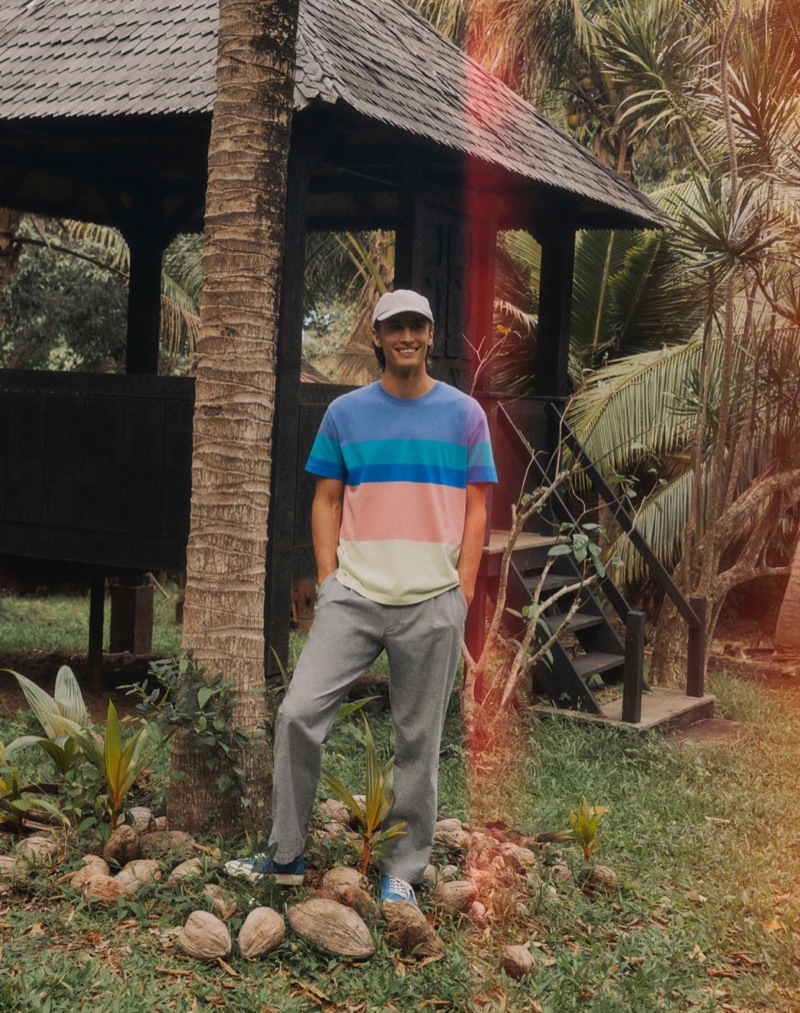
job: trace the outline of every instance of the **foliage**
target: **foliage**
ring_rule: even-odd
[[[241,767],[241,756],[248,743],[248,736],[231,721],[235,683],[219,674],[211,678],[195,665],[190,653],[186,652],[180,656],[153,661],[148,671],[157,684],[153,688],[146,682],[127,687],[129,693],[140,698],[138,709],[153,718],[165,737],[178,727],[188,734],[188,747],[202,750],[206,758],[206,768],[216,776],[218,792],[225,796],[241,796],[244,773]]]
[[[586,861],[590,861],[594,852],[598,846],[602,836],[599,832],[599,826],[602,816],[609,811],[606,807],[589,806],[584,795],[581,800],[576,811],[571,811],[569,815],[569,821],[575,838],[581,847]]]
[[[364,725],[366,770],[365,799],[363,808],[343,783],[333,773],[323,770],[322,781],[334,797],[346,805],[358,822],[361,839],[359,844],[353,844],[359,854],[359,872],[365,874],[373,858],[382,854],[385,842],[405,834],[405,822],[396,824],[384,830],[383,823],[390,811],[393,803],[392,778],[394,759],[390,758],[388,762],[381,765],[368,720],[362,711]]]
[[[127,244],[115,229],[73,221],[58,221],[39,216],[23,216],[12,234],[17,256],[15,272],[0,291],[0,364],[3,368],[124,372],[127,323],[127,286],[129,267]],[[202,279],[199,236],[179,236],[165,252],[162,280],[160,370],[167,373],[184,372],[193,365],[199,322],[199,303]]]
[[[147,722],[123,744],[122,727],[113,703],[109,699],[105,733],[102,737],[94,730],[82,728],[75,722],[63,718],[69,733],[78,744],[87,760],[101,775],[107,791],[107,806],[112,830],[117,826],[118,818],[126,797],[137,778],[151,761],[164,741],[156,723]]]
[[[729,678],[726,698],[740,700],[735,714],[756,740],[678,747],[668,738],[577,726],[554,718],[538,721],[517,712],[512,748],[499,758],[487,783],[486,809],[472,809],[467,794],[459,714],[453,709],[447,718],[439,783],[440,812],[478,825],[492,819],[494,835],[505,827],[532,834],[560,828],[566,820],[565,799],[602,798],[615,817],[604,831],[601,859],[618,873],[621,888],[606,896],[549,880],[550,863],[566,864],[578,875],[584,860],[577,848],[542,844],[544,889],[519,888],[507,915],[478,929],[466,916],[441,917],[423,887],[418,900],[448,947],[442,961],[407,963],[399,975],[397,954],[382,938],[380,921],[375,929],[377,951],[366,969],[317,952],[290,935],[264,962],[248,962],[235,952],[225,960],[237,976],[215,964],[173,963],[165,933],[182,925],[192,909],[209,909],[202,882],[148,885],[107,909],[81,902],[68,885],[34,868],[4,896],[3,976],[0,982],[0,1008],[9,1013],[69,1013],[81,1009],[109,1013],[209,1007],[244,1013],[264,1007],[299,1013],[319,1007],[321,994],[332,1007],[382,1013],[445,1002],[466,1013],[495,1009],[598,1013],[673,1013],[685,1009],[746,1009],[755,1013],[792,1013],[800,993],[796,885],[800,872],[800,852],[785,817],[796,805],[798,713],[785,699]],[[348,785],[364,775],[364,750],[353,751],[348,722],[338,724],[326,747],[325,763]],[[235,936],[252,902],[281,907],[287,894],[275,886],[228,879],[223,883],[240,907],[228,925]],[[502,946],[531,939],[537,943],[537,974],[517,983],[499,970]],[[385,710],[369,718],[380,757],[390,754],[391,723]],[[314,851],[314,868],[327,869],[339,853],[325,840]],[[749,725],[754,693],[760,698],[758,727]],[[79,866],[74,852],[56,875]],[[17,724],[0,717],[0,738]],[[223,882],[213,864],[204,881]],[[179,976],[157,968],[197,971]],[[116,969],[124,955],[125,975]]]
[[[58,806],[51,800],[42,796],[35,785],[23,786],[20,781],[19,770],[4,763],[2,745],[0,745],[0,800],[0,826],[5,825],[13,826],[19,838],[23,837],[23,820],[30,817],[54,816],[60,820],[64,818]]]
[[[46,737],[28,735],[17,738],[6,746],[4,754],[8,757],[31,745],[38,745],[53,761],[59,774],[63,777],[73,765],[77,756],[77,744],[70,734],[69,721],[83,728],[87,728],[90,720],[79,686],[71,669],[67,666],[62,666],[58,669],[53,698],[28,678],[10,670],[5,670],[14,676],[19,684],[34,715],[45,732]]]

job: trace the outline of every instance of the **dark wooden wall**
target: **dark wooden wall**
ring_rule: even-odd
[[[16,371],[0,371],[0,554],[80,563],[103,568],[110,574],[125,569],[143,571],[184,567],[188,529],[191,476],[193,381],[182,378]]]

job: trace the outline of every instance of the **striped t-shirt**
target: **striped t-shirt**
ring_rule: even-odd
[[[497,482],[486,417],[480,405],[472,398],[440,381],[424,396],[408,399],[393,397],[377,382],[337,398],[327,409],[305,469],[313,474],[346,482],[339,542],[337,578],[343,585],[378,603],[402,606],[420,602],[459,585],[457,569],[464,528],[467,484]]]

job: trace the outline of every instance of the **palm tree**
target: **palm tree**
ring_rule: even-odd
[[[203,270],[204,279],[195,403],[191,522],[188,548],[184,643],[193,653],[195,662],[211,675],[221,673],[234,683],[232,723],[249,741],[235,762],[243,770],[241,788],[249,819],[262,826],[268,807],[269,749],[266,734],[264,611],[266,539],[269,502],[279,296],[286,203],[287,166],[292,112],[298,0],[220,0],[216,98],[210,143]],[[194,828],[211,825],[229,833],[235,829],[236,806],[222,806],[216,782],[208,776],[202,751],[191,748],[185,737],[176,737],[172,750],[172,766],[186,777],[170,793],[169,812],[174,825]]]

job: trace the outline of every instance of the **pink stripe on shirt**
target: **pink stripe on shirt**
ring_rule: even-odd
[[[466,502],[466,489],[412,482],[366,483],[355,487],[346,486],[345,490],[340,538],[349,541],[405,540],[460,545],[463,536]]]

